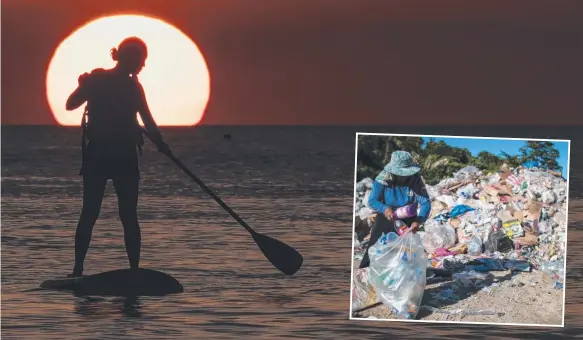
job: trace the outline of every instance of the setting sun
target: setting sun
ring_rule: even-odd
[[[124,39],[130,36],[136,36],[144,40],[148,47],[148,58],[139,78],[145,90],[150,108],[155,121],[162,126],[189,126],[198,124],[202,119],[210,94],[210,76],[203,56],[193,41],[178,29],[158,19],[135,15],[120,15],[101,18],[88,23],[64,39],[56,49],[49,64],[46,79],[47,99],[56,121],[62,125],[71,126],[80,124],[84,106],[72,112],[65,110],[65,103],[68,97],[76,87],[79,75],[97,68],[112,68],[115,64],[110,55],[110,50],[115,47]]]

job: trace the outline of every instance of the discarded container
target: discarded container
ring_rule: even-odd
[[[394,214],[395,218],[400,219],[405,219],[417,216],[417,204],[411,204],[406,206],[395,209]]]
[[[524,235],[524,231],[519,220],[511,220],[511,221],[505,222],[502,227],[504,231],[509,237],[515,239],[513,238],[523,237]]]
[[[396,220],[395,223],[395,228],[399,236],[403,235],[408,228],[408,226],[401,220]]]

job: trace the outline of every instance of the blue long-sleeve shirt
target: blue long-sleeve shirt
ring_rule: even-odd
[[[379,214],[383,214],[386,209],[390,207],[393,211],[397,208],[411,204],[416,203],[421,207],[417,218],[420,223],[425,222],[429,216],[431,211],[431,202],[423,183],[420,179],[412,188],[405,186],[392,186],[390,187],[376,181],[373,182],[372,191],[369,197],[368,202],[369,206]]]

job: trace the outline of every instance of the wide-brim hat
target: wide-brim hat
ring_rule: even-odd
[[[376,179],[380,181],[390,181],[393,177],[390,175],[405,176],[412,176],[420,171],[420,166],[414,163],[413,159],[410,153],[405,151],[394,151],[391,156],[390,162],[388,163],[377,177]]]

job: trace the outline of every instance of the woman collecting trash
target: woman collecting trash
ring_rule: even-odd
[[[396,151],[391,154],[391,159],[374,181],[368,203],[370,207],[378,213],[372,227],[370,239],[359,268],[367,268],[370,264],[368,250],[370,246],[374,245],[381,236],[390,232],[398,233],[396,226],[396,220],[403,221],[408,228],[405,232],[416,232],[429,216],[431,209],[430,200],[424,184],[419,173],[420,167],[414,163],[410,153],[403,151]],[[418,204],[421,212],[415,216]],[[402,213],[405,216],[412,216],[399,219]]]

